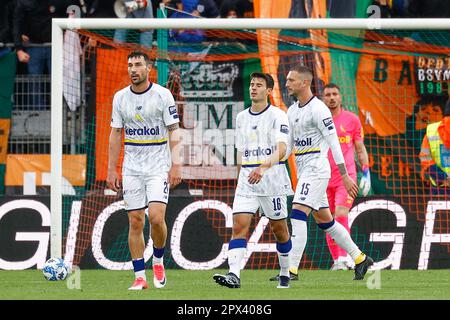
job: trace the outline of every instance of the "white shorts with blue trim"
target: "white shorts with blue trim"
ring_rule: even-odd
[[[306,177],[298,179],[298,181],[293,200],[293,204],[299,204],[307,206],[312,209],[317,211],[322,208],[328,208],[329,206],[326,191],[328,185],[329,179],[327,178],[317,178]]]
[[[125,205],[125,210],[129,211],[132,210],[138,210],[146,208],[150,202],[159,202],[167,204],[169,195],[169,191],[168,176],[166,172],[165,174],[142,176],[123,175],[123,197]]]
[[[265,216],[271,220],[280,220],[288,218],[287,207],[287,195],[277,196],[267,196],[235,195],[233,206],[233,214],[245,213],[254,214],[260,209],[260,214]]]

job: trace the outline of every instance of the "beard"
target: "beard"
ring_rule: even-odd
[[[135,85],[139,85],[146,81],[146,79],[147,78],[143,77],[138,76],[136,80],[135,78],[134,81],[132,77],[131,80],[131,82]]]

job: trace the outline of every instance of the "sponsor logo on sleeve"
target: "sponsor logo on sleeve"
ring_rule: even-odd
[[[169,109],[169,114],[172,115],[176,114],[177,112],[176,106],[170,106]]]
[[[323,119],[324,126],[327,127],[328,127],[333,124],[333,121],[331,117],[330,117]]]

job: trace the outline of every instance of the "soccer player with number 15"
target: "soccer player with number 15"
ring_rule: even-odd
[[[319,227],[329,235],[342,248],[351,256],[355,264],[355,273],[354,280],[362,280],[368,269],[373,263],[372,259],[364,254],[353,241],[348,232],[340,223],[336,223],[330,211],[326,192],[331,170],[327,155],[330,150],[342,178],[342,182],[348,194],[353,198],[357,196],[358,188],[355,182],[348,174],[344,159],[330,110],[322,101],[312,94],[311,85],[313,78],[313,72],[307,66],[298,66],[292,67],[286,78],[286,87],[290,95],[298,99],[288,110],[288,116],[291,133],[291,139],[290,143],[293,147],[292,151],[295,155],[298,182],[293,202],[291,217],[292,235],[291,266],[297,267],[301,260],[307,239],[307,217],[311,212]],[[291,277],[299,278],[295,270],[291,270]]]

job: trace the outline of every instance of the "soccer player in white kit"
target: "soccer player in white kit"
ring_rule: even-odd
[[[173,96],[169,90],[155,83],[151,83],[147,77],[152,66],[152,62],[146,54],[135,50],[128,57],[128,73],[132,84],[114,94],[109,147],[109,155],[107,181],[107,186],[117,192],[122,188],[117,170],[117,165],[121,148],[122,131],[124,131],[124,157],[122,169],[123,187],[123,197],[129,220],[129,234],[128,238],[133,267],[135,275],[135,280],[129,290],[140,290],[148,288],[145,271],[144,251],[145,247],[143,232],[145,221],[145,210],[148,206],[151,235],[153,242],[153,283],[156,288],[163,288],[167,282],[163,262],[163,257],[167,234],[167,227],[165,221],[165,212],[170,189],[181,182],[181,172],[177,146],[180,140],[179,119]]]
[[[339,169],[345,187],[349,195],[354,199],[358,193],[358,187],[352,178],[348,175],[340,145],[330,110],[318,97],[314,96],[311,90],[311,83],[313,79],[313,73],[307,66],[294,66],[287,75],[286,86],[289,94],[298,99],[287,111],[291,132],[290,142],[295,158],[298,181],[294,197],[291,216],[292,234],[291,266],[297,266],[289,271],[292,278],[298,279],[298,268],[307,240],[307,217],[311,212],[319,227],[332,237],[338,245],[342,248],[351,256],[355,263],[355,273],[354,280],[362,280],[368,269],[373,263],[372,259],[360,251],[345,228],[340,224],[335,222],[329,208],[326,191],[331,172],[330,166],[327,156],[329,148]]]
[[[277,240],[276,245],[280,266],[279,283],[277,288],[289,288],[289,253],[292,247],[287,222],[287,195],[293,194],[288,173],[284,164],[289,151],[289,126],[286,113],[280,109],[267,103],[267,99],[274,87],[274,80],[268,73],[252,73],[249,89],[252,102],[251,106],[238,114],[236,120],[236,142],[238,166],[238,181],[233,204],[233,226],[232,237],[228,247],[228,255],[229,273],[225,275],[216,274],[212,277],[218,284],[231,288],[240,288],[240,269],[246,251],[247,241],[247,236],[253,215],[260,209],[269,220],[273,232]]]

